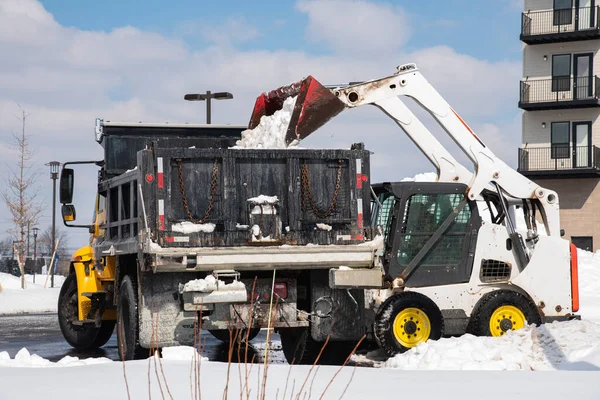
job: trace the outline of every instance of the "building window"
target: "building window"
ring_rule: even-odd
[[[570,122],[553,122],[551,125],[551,159],[561,159],[570,157]]]
[[[555,25],[567,25],[572,23],[572,11],[573,5],[572,0],[554,0],[554,4],[553,23]]]
[[[593,252],[593,237],[589,236],[571,236],[571,241],[577,248],[588,251]]]
[[[571,59],[571,54],[563,54],[561,55],[553,55],[552,60],[552,92],[570,91]]]

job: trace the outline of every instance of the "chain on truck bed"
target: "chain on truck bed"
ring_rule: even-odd
[[[318,218],[323,219],[331,215],[335,208],[340,188],[341,178],[341,174],[343,162],[342,160],[338,160],[337,178],[334,191],[333,198],[327,210],[323,211],[319,210],[315,203],[312,193],[310,185],[308,169],[308,165],[304,164],[301,171],[302,193],[302,210],[306,211],[306,197],[308,199],[311,209]]]
[[[189,220],[194,223],[200,224],[204,224],[209,218],[214,204],[217,185],[218,171],[218,161],[216,158],[213,165],[211,184],[209,204],[208,205],[205,214],[203,218],[199,220],[193,218],[189,208],[185,192],[185,187],[183,178],[182,165],[182,158],[177,158],[179,182],[182,198],[183,206]]]

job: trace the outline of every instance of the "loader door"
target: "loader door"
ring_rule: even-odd
[[[395,206],[392,228],[393,238],[389,238],[393,243],[388,259],[389,263],[389,275],[394,278],[409,271],[405,281],[407,286],[416,287],[461,283],[469,281],[472,269],[477,232],[481,224],[476,205],[465,197],[465,191],[460,189],[465,185],[430,184],[414,185],[405,191]]]

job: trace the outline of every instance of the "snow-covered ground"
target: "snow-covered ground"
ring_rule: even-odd
[[[26,313],[56,312],[58,296],[62,284],[65,278],[59,275],[55,275],[54,282],[54,288],[51,288],[51,281],[50,277],[46,280],[46,275],[36,275],[34,284],[32,275],[26,275],[26,288],[21,290],[21,278],[5,273],[0,273],[0,315]],[[43,287],[46,283],[46,288]]]
[[[377,368],[344,367],[336,377],[339,368],[322,366],[312,369],[308,366],[269,365],[265,398],[287,398],[292,394],[317,398],[326,390],[325,398],[339,398],[345,390],[344,398],[357,399],[377,397],[418,396],[426,398],[473,399],[491,394],[490,398],[506,397],[519,399],[533,397],[551,400],[576,395],[578,399],[600,399],[600,255],[579,250],[579,275],[582,321],[558,322],[511,332],[500,338],[476,337],[469,335],[429,342],[387,360],[378,352],[355,356],[354,360],[361,364],[370,363]],[[193,397],[195,377],[192,359],[193,350],[189,348],[168,349],[160,362],[153,359],[121,363],[102,358],[82,360],[72,357],[53,363],[23,350],[12,359],[0,349],[0,399],[38,399],[64,399],[67,388],[83,390],[73,382],[88,382],[90,377],[99,382],[112,382],[88,392],[90,398],[127,398],[126,382],[132,399],[150,398],[148,390],[153,398],[171,398],[165,385],[165,379],[173,399]],[[40,301],[55,308],[58,289],[50,290],[29,283],[26,290],[19,289],[19,278],[0,274],[3,290],[0,294],[0,309],[31,311],[16,298],[22,294],[40,298],[42,292],[49,297]],[[227,363],[212,362],[204,359],[200,363],[200,387],[204,399],[221,398],[226,386],[228,370]],[[248,382],[251,398],[255,398],[262,386],[263,365],[253,365],[247,379],[244,365],[233,364],[229,372],[228,394],[232,398],[240,397],[240,386],[245,399],[244,383]]]

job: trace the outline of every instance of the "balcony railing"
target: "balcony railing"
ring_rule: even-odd
[[[535,44],[577,40],[593,39],[600,38],[600,6],[594,7],[585,7],[566,9],[555,9],[539,11],[530,11],[522,14],[521,35],[521,40],[529,44]]]
[[[600,106],[598,99],[600,98],[600,79],[596,76],[590,77],[555,77],[548,79],[520,81],[520,96],[519,107],[526,110],[533,110],[567,108],[595,107]]]
[[[519,148],[518,171],[526,175],[575,175],[582,174],[600,175],[600,148],[593,146],[574,146],[567,144],[563,145],[555,145],[548,147]]]

